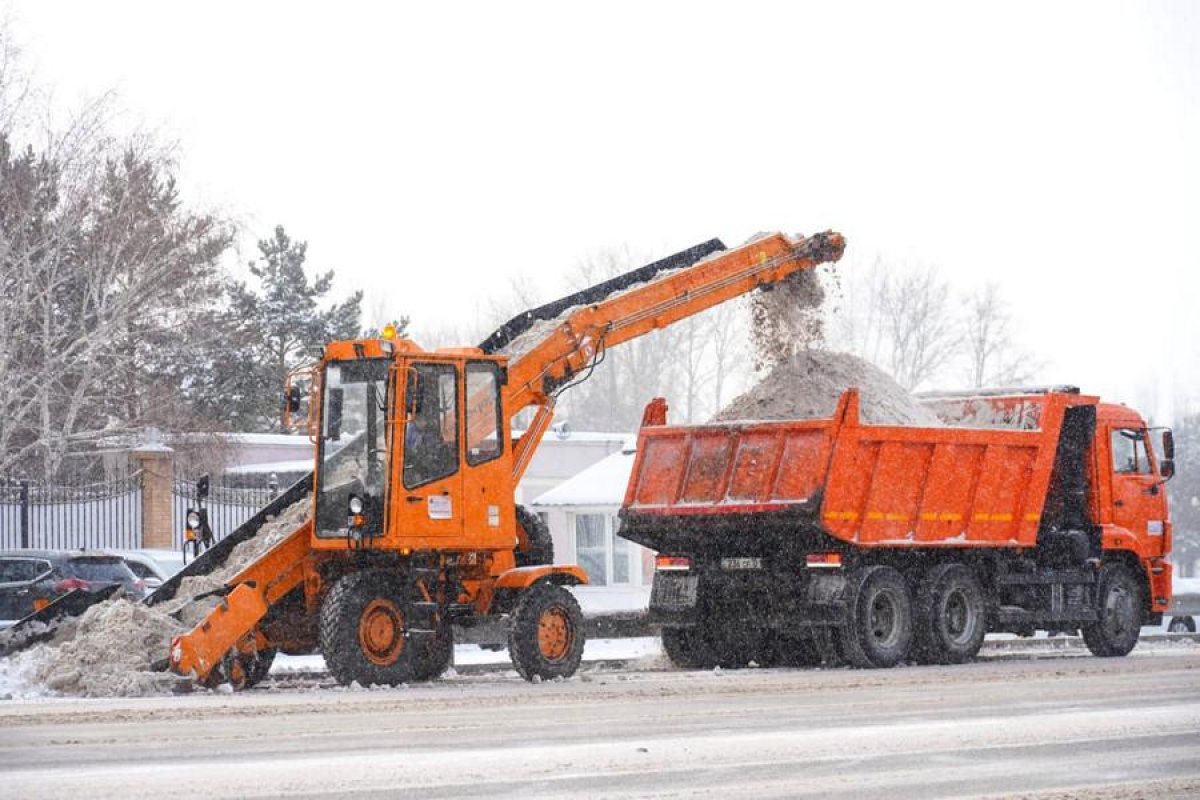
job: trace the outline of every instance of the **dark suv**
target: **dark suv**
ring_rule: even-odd
[[[115,584],[123,585],[126,595],[134,599],[142,599],[146,588],[119,556],[90,551],[34,550],[0,550],[0,620],[18,620],[74,589],[93,591]]]

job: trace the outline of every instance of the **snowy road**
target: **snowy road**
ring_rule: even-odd
[[[234,696],[212,694],[127,700],[35,700],[0,702],[0,791],[5,797],[178,798],[198,796],[539,797],[779,797],[914,798],[981,795],[1114,798],[1200,795],[1200,648],[1193,645],[1142,646],[1125,660],[1074,656],[998,657],[959,667],[910,667],[884,671],[750,670],[738,672],[592,671],[568,682],[530,685],[502,672],[392,690],[261,689]]]

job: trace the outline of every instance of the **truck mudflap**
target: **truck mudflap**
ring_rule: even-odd
[[[654,624],[679,626],[698,623],[711,612],[711,606],[730,603],[756,609],[754,615],[770,627],[781,630],[799,630],[812,627],[843,624],[845,613],[845,578],[840,570],[799,576],[798,591],[787,591],[774,595],[771,601],[759,602],[761,586],[756,587],[719,569],[683,571],[659,571],[655,573],[649,605],[648,621]],[[777,579],[767,579],[778,584]]]

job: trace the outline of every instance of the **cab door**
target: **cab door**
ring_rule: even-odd
[[[406,370],[402,412],[403,430],[399,456],[399,478],[395,490],[396,529],[401,537],[400,546],[420,547],[424,539],[434,540],[434,544],[445,544],[447,539],[461,538],[463,530],[461,431],[459,402],[461,377],[459,364],[449,361],[413,361]]]
[[[1167,519],[1166,496],[1162,489],[1163,481],[1152,462],[1145,429],[1134,427],[1113,426],[1108,433],[1112,463],[1112,508],[1113,523],[1124,528],[1148,546],[1151,554],[1162,554],[1165,524]]]
[[[472,547],[486,549],[511,547],[515,541],[511,453],[505,430],[500,392],[503,379],[503,369],[494,361],[467,361],[465,368],[465,456],[464,479],[465,537]]]

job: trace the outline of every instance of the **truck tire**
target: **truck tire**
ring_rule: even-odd
[[[661,634],[662,646],[669,659],[678,667],[685,669],[704,669],[716,666],[715,656],[700,626],[693,627],[663,627]]]
[[[1121,563],[1107,563],[1101,569],[1098,585],[1098,602],[1099,620],[1081,627],[1082,638],[1093,655],[1101,657],[1117,657],[1126,655],[1136,646],[1144,616],[1144,603],[1142,583],[1132,569]]]
[[[547,583],[538,583],[523,591],[512,614],[508,638],[510,656],[517,672],[528,681],[572,677],[579,665],[584,645],[583,618],[579,605],[573,595],[561,586]]]
[[[1172,618],[1167,628],[1167,633],[1196,633],[1196,624],[1192,617],[1188,616],[1178,616]]]
[[[517,549],[515,553],[516,566],[521,567],[550,564],[554,563],[554,550],[552,537],[548,527],[539,516],[523,506],[518,505],[515,510],[517,523],[525,533],[528,544],[527,549]]]
[[[974,659],[981,648],[986,630],[986,606],[982,588],[973,571],[963,564],[953,563],[935,566],[926,573],[919,584],[914,601],[913,637],[912,654],[920,663],[941,664],[958,664]]]
[[[840,651],[850,665],[859,668],[888,668],[900,663],[908,654],[913,632],[912,603],[907,585],[901,574],[893,568],[879,565],[860,567],[848,576],[845,589],[846,616],[840,631]]]
[[[402,579],[394,573],[382,570],[365,570],[342,577],[335,583],[322,605],[319,632],[320,648],[330,672],[337,681],[344,685],[357,681],[361,685],[396,685],[414,680],[423,648],[409,638],[406,623],[407,615]]]

